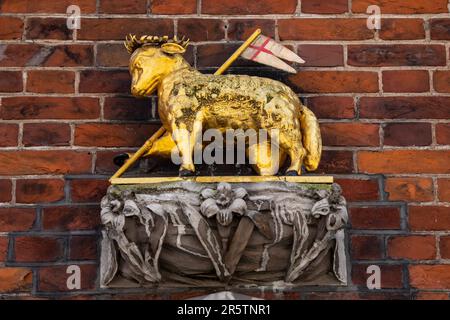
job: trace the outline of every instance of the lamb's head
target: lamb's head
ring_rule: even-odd
[[[175,70],[187,64],[182,55],[186,50],[189,40],[175,38],[170,39],[166,36],[162,37],[152,36],[142,36],[140,39],[133,35],[126,38],[125,46],[131,55],[129,68],[132,79],[131,91],[134,96],[149,96],[155,91],[163,78]]]

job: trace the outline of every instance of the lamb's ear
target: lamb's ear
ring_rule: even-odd
[[[166,43],[161,46],[162,51],[169,54],[182,54],[186,52],[186,49],[180,45],[175,43]]]

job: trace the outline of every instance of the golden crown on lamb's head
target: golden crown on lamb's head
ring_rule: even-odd
[[[128,52],[131,54],[136,50],[141,47],[148,45],[160,46],[167,43],[172,43],[177,44],[185,48],[188,46],[190,40],[184,36],[180,39],[176,36],[170,38],[167,36],[156,36],[144,35],[139,38],[135,35],[130,34],[126,38],[124,44]]]

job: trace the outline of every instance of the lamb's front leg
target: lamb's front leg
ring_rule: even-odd
[[[176,126],[173,126],[173,139],[177,147],[181,157],[181,165],[179,171],[180,176],[188,176],[193,175],[195,171],[195,167],[193,161],[193,146],[191,142],[191,138],[192,134],[189,130],[184,128],[180,128]]]

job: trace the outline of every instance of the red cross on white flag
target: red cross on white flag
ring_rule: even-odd
[[[259,35],[256,39],[242,54],[243,58],[267,65],[292,73],[297,73],[297,71],[279,58],[281,58],[288,61],[300,63],[305,63],[305,61],[293,52],[282,45],[278,43],[274,40],[270,38],[263,35]]]

